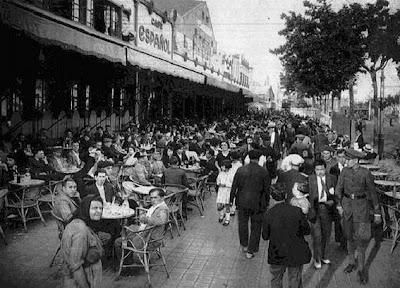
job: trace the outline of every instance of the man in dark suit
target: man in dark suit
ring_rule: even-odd
[[[345,167],[339,177],[337,186],[335,192],[336,196],[339,200],[337,206],[339,213],[343,216],[344,232],[347,240],[348,258],[348,264],[343,272],[349,273],[357,269],[358,282],[365,285],[368,281],[368,275],[364,268],[365,264],[365,252],[371,237],[370,205],[372,205],[374,216],[374,224],[381,224],[381,213],[377,195],[375,189],[374,178],[369,170],[359,166],[358,159],[363,157],[364,154],[353,149],[347,149],[345,153],[347,159],[347,167]],[[356,264],[356,250],[357,252],[358,267]]]
[[[258,163],[261,153],[257,150],[253,150],[248,153],[250,159],[250,163],[238,169],[234,177],[231,190],[230,199],[231,205],[236,199],[236,204],[238,211],[239,235],[240,243],[242,246],[247,258],[250,259],[254,257],[254,253],[258,252],[262,225],[262,215],[267,209],[269,202],[269,188],[271,180],[267,170],[260,166]],[[249,220],[251,221],[250,236],[249,233],[248,224]]]
[[[287,194],[283,183],[276,183],[271,190],[271,196],[276,202],[275,206],[268,211],[265,216],[262,235],[264,240],[269,240],[268,257],[268,262],[270,265],[270,271],[272,275],[271,284],[271,288],[279,288],[283,287],[282,281],[286,268],[288,271],[288,287],[302,287],[302,273],[303,265],[309,263],[311,259],[311,252],[303,236],[310,234],[310,227],[305,216],[300,208],[288,204],[285,200]]]
[[[107,176],[106,170],[100,169],[95,172],[94,173],[95,183],[91,185],[86,187],[83,197],[81,195],[81,199],[88,195],[92,194],[93,195],[98,195],[102,198],[103,202],[104,203],[109,202],[107,203],[112,203],[114,199],[118,201],[116,202],[121,202],[121,199],[117,194],[112,185],[112,184],[107,181],[106,182]]]
[[[179,162],[178,158],[176,156],[172,156],[170,160],[170,162],[171,166],[165,170],[161,179],[162,184],[171,184],[182,185],[189,188],[188,180],[187,179],[186,172],[178,166]],[[186,218],[188,197],[187,193],[184,193],[184,194],[182,198],[182,203],[183,217]]]
[[[327,248],[330,238],[332,226],[332,220],[333,210],[336,209],[335,205],[334,189],[336,185],[336,180],[335,176],[326,173],[326,163],[320,159],[315,161],[315,174],[309,176],[309,196],[310,206],[309,217],[311,224],[312,222],[311,228],[313,243],[313,249],[314,265],[316,269],[320,269],[322,267],[321,262],[324,264],[330,264],[330,261],[327,257]]]
[[[340,243],[340,247],[344,250],[346,250],[346,239],[344,236],[341,220],[341,218],[337,210],[338,209],[334,209],[333,220],[334,222],[335,240],[336,243]],[[346,159],[345,156],[345,150],[342,149],[337,151],[337,163],[333,166],[332,166],[328,172],[333,175],[338,179],[340,174],[345,166]]]

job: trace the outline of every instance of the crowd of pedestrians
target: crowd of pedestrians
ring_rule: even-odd
[[[217,220],[225,226],[229,226],[231,218],[237,211],[239,240],[242,249],[248,259],[254,258],[259,250],[260,239],[269,240],[268,259],[272,276],[272,287],[282,287],[282,277],[287,268],[289,279],[289,287],[301,287],[302,266],[313,258],[313,266],[319,270],[323,264],[329,265],[331,231],[334,226],[335,239],[348,254],[348,265],[344,272],[349,273],[356,270],[360,283],[367,284],[368,278],[365,268],[365,250],[372,233],[371,229],[370,210],[374,213],[373,223],[380,224],[380,210],[371,173],[358,165],[358,158],[373,158],[373,153],[364,142],[359,132],[353,145],[346,135],[341,135],[315,120],[283,112],[231,117],[212,122],[198,121],[176,121],[152,123],[143,126],[131,125],[120,131],[112,131],[111,127],[86,127],[77,133],[67,130],[63,138],[54,140],[48,139],[44,130],[34,139],[21,134],[13,141],[2,140],[0,147],[0,185],[5,186],[19,174],[29,173],[33,178],[49,181],[63,180],[55,201],[56,215],[67,225],[61,239],[68,276],[66,282],[72,287],[97,287],[101,276],[101,259],[112,246],[120,247],[120,228],[116,221],[99,219],[102,207],[108,203],[121,203],[127,200],[118,184],[114,169],[117,164],[127,166],[122,176],[142,185],[156,184],[159,178],[161,183],[179,184],[190,188],[185,172],[181,167],[196,164],[201,167],[201,174],[208,176],[208,183],[217,185]],[[168,211],[163,200],[165,193],[161,188],[150,193],[152,207],[146,215],[141,218],[142,228],[168,221]],[[187,218],[187,195],[183,200],[183,217]],[[312,241],[312,253],[304,237],[310,234]],[[130,199],[129,206],[135,209],[138,205],[137,201]],[[78,169],[73,173],[65,173],[71,166]],[[357,151],[366,147],[363,152]]]

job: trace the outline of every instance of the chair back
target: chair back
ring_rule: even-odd
[[[196,196],[203,196],[204,191],[208,177],[207,175],[196,178],[187,178],[192,182],[193,188],[193,189],[195,192]]]
[[[382,217],[384,222],[384,228],[385,226],[389,228],[394,232],[397,231],[400,231],[400,210],[395,207],[388,205],[384,205],[387,209],[387,215],[384,215],[387,217]]]

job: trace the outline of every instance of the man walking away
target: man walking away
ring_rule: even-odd
[[[235,199],[238,212],[239,238],[244,253],[246,251],[246,256],[249,260],[254,257],[254,253],[258,252],[262,225],[262,215],[267,209],[269,202],[269,188],[271,180],[267,170],[260,166],[258,162],[261,155],[261,152],[257,150],[251,150],[248,154],[250,159],[250,163],[238,169],[234,177],[230,197],[230,202],[231,206]],[[248,225],[250,219],[250,236]]]
[[[271,284],[271,288],[283,288],[282,282],[283,276],[286,270],[288,271],[288,287],[293,288],[298,288],[302,287],[302,275],[303,265],[309,263],[311,259],[311,252],[303,236],[310,234],[310,227],[305,216],[300,208],[292,206],[285,201],[286,196],[285,185],[282,183],[276,183],[271,189],[271,196],[278,203],[266,213],[264,221],[262,235],[264,240],[269,240],[268,257],[268,262],[270,265],[270,271],[272,275]]]

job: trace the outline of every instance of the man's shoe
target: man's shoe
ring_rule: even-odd
[[[236,215],[235,214],[235,211],[231,211],[230,214],[232,216]]]
[[[246,246],[242,246],[242,250],[245,254],[248,250],[248,247]]]
[[[321,259],[321,262],[324,264],[329,264],[332,262],[328,259]]]
[[[227,226],[231,223],[230,222],[229,220],[225,220],[223,224],[223,226]]]
[[[248,259],[252,259],[255,255],[252,253],[247,252],[246,254],[246,258]]]
[[[349,264],[345,267],[344,272],[346,273],[350,273],[356,270],[357,266],[354,264]]]
[[[224,219],[224,217],[220,217],[218,221],[220,222],[218,223],[222,223]]]
[[[314,261],[314,267],[317,269],[321,269],[322,267],[321,262],[319,261]]]

